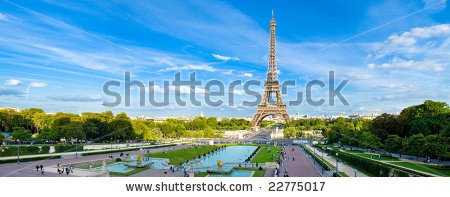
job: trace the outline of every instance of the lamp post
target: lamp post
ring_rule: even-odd
[[[75,142],[76,152],[76,158],[78,158],[78,154],[77,145],[78,139],[76,137],[76,144]]]
[[[354,170],[354,176],[355,178],[358,171],[356,170]]]
[[[336,153],[336,174],[338,174],[338,161],[339,159],[338,156],[340,154]]]
[[[315,150],[317,149],[313,146],[314,153],[313,154],[314,165],[314,167],[316,163],[315,156]]]
[[[322,151],[322,176],[324,172],[324,165],[325,165],[323,156],[324,152],[323,148]]]
[[[17,164],[20,164],[20,141],[18,138],[17,143]]]

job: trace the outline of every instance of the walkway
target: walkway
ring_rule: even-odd
[[[53,167],[58,164],[62,164],[62,165],[71,163],[86,162],[97,160],[109,159],[109,156],[113,156],[113,159],[118,158],[120,154],[120,152],[116,153],[110,153],[98,155],[86,156],[81,157],[77,158],[69,158],[53,159],[45,160],[30,162],[22,162],[19,164],[16,163],[0,164],[0,177],[8,177],[12,176],[17,177],[42,176],[40,172],[36,172],[35,165],[43,165],[45,173],[44,176],[62,176],[64,175],[59,175]],[[129,151],[124,150],[123,153],[132,155],[143,154],[148,152],[151,153],[183,148],[187,147],[187,145],[179,145],[175,146],[143,150]],[[53,172],[49,170],[55,170]]]
[[[287,171],[289,176],[292,177],[319,177],[321,176],[317,170],[315,168],[308,160],[305,155],[301,152],[298,146],[286,146],[285,148],[286,156],[283,161],[283,159],[281,159],[281,160],[283,164],[280,168],[280,172],[281,173],[278,175],[282,177],[285,172],[286,169]],[[292,158],[296,159],[294,160],[294,162]]]
[[[338,171],[343,172],[349,176],[354,177],[355,175],[355,169],[341,162],[338,162]],[[336,165],[336,159],[326,154],[323,155],[324,161],[325,160],[334,165]],[[314,149],[316,149],[316,155],[321,157],[322,155],[319,155],[320,151],[319,149],[311,147],[310,145],[306,144],[305,143],[305,147],[309,149],[313,152],[314,152]],[[368,176],[358,171],[356,174],[356,177],[368,177]]]

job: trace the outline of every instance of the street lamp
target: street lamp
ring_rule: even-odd
[[[324,172],[324,165],[325,165],[323,156],[324,152],[323,148],[322,151],[322,176]]]
[[[338,155],[340,154],[336,153],[336,176],[338,173],[338,158],[339,160]]]
[[[78,158],[78,154],[77,145],[78,139],[76,137],[76,144],[75,142],[76,152],[76,158]]]
[[[355,178],[357,173],[358,171],[358,170],[354,170],[355,176],[354,176]]]
[[[315,156],[315,151],[316,149],[313,145],[314,154],[313,155],[314,165],[314,167],[316,163]]]
[[[17,164],[20,164],[20,141],[21,140],[17,139]]]

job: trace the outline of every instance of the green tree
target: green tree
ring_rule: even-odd
[[[405,148],[405,152],[408,154],[416,156],[418,160],[419,155],[420,156],[422,156],[424,155],[426,139],[423,134],[419,133],[411,136],[409,138],[408,137],[404,146]]]
[[[389,135],[385,141],[385,150],[392,153],[398,153],[401,155],[403,151],[403,149],[404,139],[400,137],[397,135]]]
[[[424,147],[424,155],[427,156],[433,157],[435,158],[444,153],[447,151],[448,147],[446,138],[442,137],[438,135],[429,135],[425,137],[425,141],[426,140]]]
[[[26,130],[25,128],[21,127],[14,127],[11,135],[13,139],[14,140],[27,141],[31,141],[31,138],[32,134],[30,130]]]
[[[109,127],[112,135],[116,140],[118,138],[123,139],[127,139],[132,138],[134,137],[133,132],[133,130],[130,118],[126,115],[127,114],[123,112],[116,115],[116,117],[110,123]]]
[[[158,128],[152,128],[152,129],[145,131],[142,136],[143,140],[148,141],[156,141],[161,140],[161,139],[163,135],[160,129]]]
[[[42,129],[40,134],[39,135],[37,140],[42,142],[51,141],[55,141],[59,140],[58,135],[56,131],[49,129],[51,128],[45,127],[47,128]]]
[[[70,122],[69,124],[65,125],[59,127],[60,136],[62,136],[67,140],[72,140],[76,139],[81,140],[85,140],[86,138],[86,136],[84,132],[83,131],[83,126],[81,122]]]
[[[297,132],[295,128],[296,127],[288,127],[284,129],[283,133],[285,138],[289,138],[288,139],[296,136],[296,132]]]
[[[219,128],[218,127],[218,121],[216,117],[209,117],[209,119],[208,117],[206,121],[208,126],[209,127],[215,129]]]
[[[367,148],[379,148],[383,145],[382,144],[379,137],[375,135],[368,131],[365,131],[361,133],[360,140],[362,147]]]
[[[387,136],[391,134],[396,135],[402,135],[401,130],[400,123],[397,117],[393,115],[384,113],[383,114],[377,117],[372,121],[371,128],[372,133],[379,137],[383,142],[387,137]]]

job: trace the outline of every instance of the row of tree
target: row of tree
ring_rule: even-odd
[[[159,140],[163,138],[170,138],[189,137],[204,138],[221,137],[220,131],[228,129],[232,130],[241,129],[250,129],[251,123],[243,119],[226,119],[219,121],[214,117],[208,118],[200,117],[188,122],[176,119],[168,119],[167,121],[160,123],[148,120],[133,120],[124,113],[120,113],[115,115],[110,111],[98,113],[93,113],[87,112],[80,115],[76,114],[66,113],[46,114],[42,109],[30,108],[18,112],[12,109],[0,109],[0,128],[2,132],[12,132],[11,136],[13,140],[28,141],[34,140],[41,141],[59,141],[63,139],[67,141],[74,140],[104,141],[121,140],[139,140],[152,141]],[[4,141],[4,136],[0,133],[0,140]]]
[[[327,139],[327,143],[339,143],[344,145],[375,149],[382,148],[390,152],[420,156],[427,156],[436,157],[448,152],[450,135],[450,110],[448,104],[442,102],[438,102],[427,100],[423,104],[407,107],[399,115],[387,114],[383,114],[372,120],[362,119],[352,119],[338,118],[334,120],[312,119],[305,119],[295,120],[285,124],[285,136],[290,137],[304,137],[302,135],[304,130],[320,130]]]

